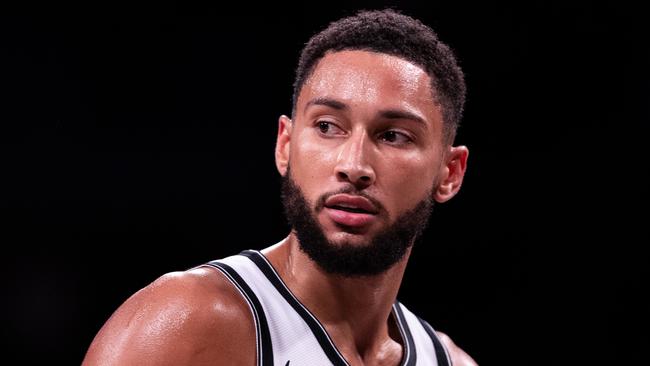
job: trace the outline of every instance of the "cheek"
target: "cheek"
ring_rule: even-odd
[[[312,200],[316,198],[311,195],[315,194],[320,194],[319,188],[322,189],[331,179],[335,160],[333,151],[325,146],[321,143],[317,143],[306,138],[298,136],[298,144],[292,145],[289,163],[292,177],[301,188],[308,199]]]
[[[388,195],[397,198],[396,205],[400,207],[411,207],[426,197],[431,191],[435,178],[435,170],[431,163],[431,159],[424,159],[421,156],[417,157],[411,157],[401,158],[397,161],[393,161],[385,160],[382,175],[384,178],[380,180],[378,175],[379,184],[385,186]]]
[[[320,176],[330,174],[332,169],[328,169],[336,162],[336,153],[333,147],[326,146],[322,141],[318,141],[310,136],[306,131],[296,135],[296,143],[292,145],[290,160],[292,160],[292,169],[296,168],[300,169],[303,175],[307,174],[311,176]]]

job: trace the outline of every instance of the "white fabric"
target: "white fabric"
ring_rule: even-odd
[[[291,366],[319,366],[332,365],[325,352],[307,324],[269,280],[256,264],[246,256],[240,255],[236,255],[216,261],[232,267],[257,296],[263,308],[269,327],[273,351],[274,366],[286,366],[289,360]],[[403,313],[414,340],[416,355],[416,361],[415,366],[438,366],[432,341],[415,315],[400,303]],[[404,351],[408,353],[407,340],[403,340]],[[405,338],[403,324],[400,324],[400,331]],[[286,287],[274,270],[273,272],[282,284]],[[255,252],[269,264],[261,253]],[[399,319],[395,314],[395,320]]]

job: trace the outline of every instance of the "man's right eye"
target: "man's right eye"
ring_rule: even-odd
[[[317,121],[317,126],[320,132],[321,133],[327,135],[338,134],[343,131],[334,124],[330,122],[324,121],[319,121],[318,123]]]
[[[320,121],[322,122],[318,122],[318,127],[321,133],[326,133],[328,132],[330,128],[330,124],[328,122],[324,122]]]

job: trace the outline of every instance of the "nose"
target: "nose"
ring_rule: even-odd
[[[368,141],[366,133],[359,133],[352,135],[341,147],[338,157],[336,167],[336,173],[338,181],[343,181],[351,183],[359,190],[369,187],[375,182],[376,176],[372,164],[371,154],[372,154],[371,147]]]

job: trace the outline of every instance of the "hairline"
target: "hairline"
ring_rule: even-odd
[[[430,77],[429,87],[431,95],[431,99],[435,106],[439,107],[442,115],[442,141],[444,145],[448,146],[452,145],[456,135],[456,130],[454,121],[447,121],[444,114],[445,107],[440,100],[440,94],[436,86],[436,75],[427,70],[425,66],[413,60],[407,58],[400,54],[380,51],[372,47],[347,47],[340,49],[330,48],[324,51],[320,57],[316,58],[310,67],[306,71],[299,86],[294,90],[294,94],[292,102],[292,106],[291,121],[296,117],[298,101],[304,87],[312,76],[320,63],[327,55],[345,51],[362,51],[396,57],[418,67]]]

